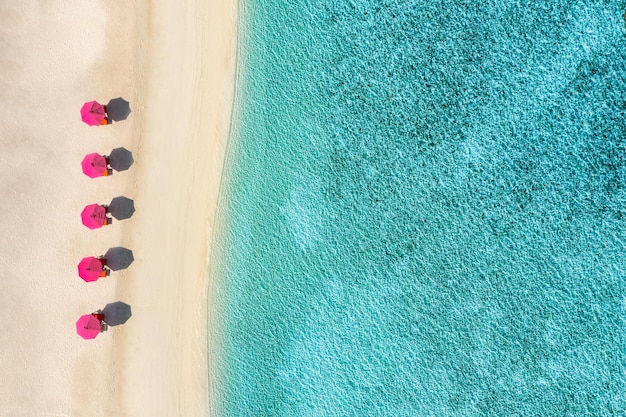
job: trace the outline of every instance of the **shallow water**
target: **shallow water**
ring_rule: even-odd
[[[222,222],[217,256],[224,285],[218,290],[225,341],[219,406],[223,416],[605,416],[626,414],[625,262],[626,258],[626,34],[623,3],[615,1],[413,1],[250,0],[242,4],[239,74],[234,125],[219,216]]]

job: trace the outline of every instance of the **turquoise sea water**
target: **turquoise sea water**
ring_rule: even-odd
[[[222,226],[216,255],[222,280],[218,292],[224,347],[218,396],[221,416],[621,416],[626,414],[626,37],[624,1],[470,0],[245,0],[241,2],[240,53],[235,116],[219,216]]]

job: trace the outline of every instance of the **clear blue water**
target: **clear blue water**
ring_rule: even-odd
[[[216,256],[222,281],[218,293],[224,345],[218,407],[222,416],[622,416],[626,414],[626,37],[624,1],[470,0],[243,0],[241,6],[239,71],[235,115],[219,216],[221,225]]]

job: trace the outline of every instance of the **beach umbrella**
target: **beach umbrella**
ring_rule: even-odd
[[[123,97],[119,97],[109,101],[106,106],[107,114],[110,120],[117,122],[119,121],[126,120],[131,112],[129,102],[122,98]]]
[[[96,101],[93,101],[84,103],[81,109],[81,115],[82,121],[91,126],[103,124],[103,121],[106,121],[106,112],[104,106],[100,104]]]
[[[90,314],[81,316],[76,323],[76,329],[78,334],[84,339],[93,339],[100,333],[101,329],[101,324],[99,319]]]
[[[133,163],[134,163],[134,159],[131,152],[121,146],[112,150],[109,155],[109,164],[111,168],[117,171],[121,171],[128,170]]]
[[[134,204],[133,200],[123,196],[119,196],[112,199],[108,206],[108,213],[110,213],[112,217],[116,218],[118,220],[122,220],[127,219],[131,217],[135,211]]]
[[[131,306],[127,304],[120,301],[115,302],[107,304],[102,310],[102,312],[106,318],[106,323],[110,326],[115,326],[120,325],[126,323],[132,314]]]
[[[106,262],[107,268],[108,268],[114,271],[125,269],[129,267],[133,263],[134,259],[133,252],[127,248],[119,247],[115,247],[107,250],[107,251],[104,255]]]
[[[78,265],[78,271],[79,275],[84,281],[89,282],[95,281],[103,275],[104,271],[103,264],[100,259],[93,257],[84,257]]]
[[[81,214],[82,223],[89,228],[92,229],[100,228],[107,223],[106,214],[106,210],[103,206],[96,204],[91,204],[84,208]]]
[[[85,156],[81,164],[84,173],[91,178],[94,178],[107,175],[108,173],[107,161],[105,157],[96,153],[92,153]]]

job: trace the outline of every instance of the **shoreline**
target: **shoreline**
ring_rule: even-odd
[[[149,68],[144,91],[145,100],[136,185],[136,207],[144,214],[136,218],[131,236],[138,255],[129,280],[120,283],[117,293],[137,311],[124,330],[123,342],[113,355],[125,358],[120,400],[122,415],[202,416],[214,408],[209,383],[209,361],[216,350],[208,340],[207,316],[209,292],[208,265],[224,160],[230,129],[230,122],[234,93],[237,3],[213,0],[206,4],[194,0],[181,4],[153,4],[150,17]],[[148,346],[152,354],[146,355]]]
[[[212,394],[209,389],[209,361],[215,350],[208,340],[207,309],[209,283],[207,273],[222,171],[228,139],[234,89],[237,3],[213,0],[206,4],[194,0],[181,4],[153,4],[150,18],[149,67],[145,90],[145,106],[137,174],[136,207],[144,213],[136,218],[131,236],[138,255],[129,280],[120,283],[118,292],[137,312],[125,328],[123,342],[113,355],[124,358],[120,403],[122,415],[203,416],[213,408]]]

